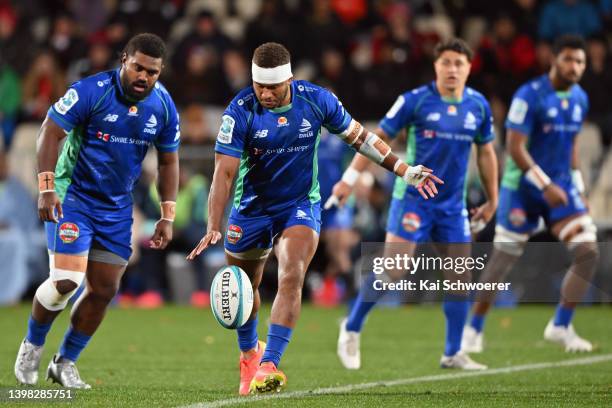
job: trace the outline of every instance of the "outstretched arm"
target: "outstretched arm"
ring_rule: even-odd
[[[208,202],[208,217],[207,231],[194,250],[188,255],[187,259],[192,260],[209,246],[216,244],[221,237],[221,223],[226,205],[229,197],[234,178],[239,167],[240,159],[227,155],[215,153],[215,168],[210,192]]]
[[[155,226],[155,231],[151,240],[151,248],[156,249],[165,249],[173,237],[173,230],[172,226],[175,216],[176,199],[178,192],[179,164],[178,152],[158,152],[158,192],[160,197],[161,217],[157,222]]]
[[[42,221],[49,221],[59,223],[59,218],[63,217],[62,207],[58,196],[55,191],[55,169],[58,159],[59,143],[66,135],[65,131],[47,116],[42,125],[37,142],[38,186],[39,184],[38,210],[39,216]]]

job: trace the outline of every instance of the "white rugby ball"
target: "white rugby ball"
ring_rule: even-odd
[[[224,328],[231,329],[237,329],[247,322],[252,311],[254,297],[251,283],[249,278],[245,272],[238,266],[223,266],[216,274],[213,280],[210,293],[211,308],[215,318]]]

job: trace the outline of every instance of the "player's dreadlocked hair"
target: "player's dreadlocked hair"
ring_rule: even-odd
[[[133,56],[137,51],[154,58],[160,58],[164,61],[166,54],[166,47],[162,39],[157,35],[150,33],[142,33],[131,38],[124,48],[122,54]]]
[[[563,49],[567,48],[575,50],[581,50],[586,51],[586,45],[585,41],[581,36],[575,35],[563,35],[556,39],[553,45],[553,55],[557,56]]]
[[[290,54],[286,47],[278,43],[269,42],[261,45],[255,49],[253,56],[253,62],[258,66],[264,68],[272,68],[290,63]]]
[[[465,41],[459,38],[452,38],[441,42],[437,44],[434,50],[434,56],[436,61],[444,51],[453,51],[466,56],[469,62],[471,62],[473,57],[473,51]]]

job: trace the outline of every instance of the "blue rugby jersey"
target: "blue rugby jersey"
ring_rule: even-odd
[[[568,92],[558,92],[553,88],[548,75],[543,75],[522,85],[515,94],[506,121],[506,128],[516,130],[528,137],[527,147],[528,151],[534,160],[553,181],[562,183],[571,179],[571,163],[574,140],[580,130],[589,107],[587,95],[578,84],[573,85]],[[531,185],[511,157],[507,157],[502,186],[515,190],[521,186]]]
[[[270,215],[289,207],[307,198],[313,203],[321,201],[318,178],[317,148],[320,140],[321,126],[325,127],[331,132],[337,134],[347,129],[351,121],[351,117],[334,94],[327,90],[306,81],[297,80],[291,82],[291,104],[275,109],[266,109],[259,104],[252,87],[246,88],[237,94],[224,112],[215,148],[218,153],[240,158],[239,174],[237,179],[234,197],[234,211],[246,216]]]
[[[179,118],[173,101],[167,90],[158,81],[150,94],[143,100],[134,102],[127,99],[120,84],[118,69],[90,76],[72,84],[63,97],[49,108],[48,116],[68,133],[55,170],[56,180],[56,190],[62,202],[82,207],[94,212],[107,211],[132,213],[132,190],[141,173],[141,164],[150,145],[154,145],[160,152],[177,152],[180,139]]]
[[[494,137],[490,107],[483,95],[471,88],[466,87],[460,100],[452,100],[441,96],[434,82],[400,95],[379,125],[391,138],[395,137],[402,128],[406,128],[408,136],[406,162],[410,165],[421,164],[434,170],[434,174],[444,181],[444,185],[439,187],[437,196],[428,200],[428,206],[446,209],[457,209],[465,207],[465,188],[466,176],[472,143],[483,145],[492,141]],[[394,199],[424,200],[415,188],[408,188],[403,180],[396,178],[393,195]]]

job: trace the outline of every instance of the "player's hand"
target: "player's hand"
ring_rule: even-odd
[[[550,207],[554,207],[563,206],[567,205],[569,201],[566,193],[561,187],[554,183],[551,183],[544,189],[543,194],[544,198]]]
[[[402,178],[406,183],[415,187],[421,195],[426,201],[429,197],[433,197],[439,193],[435,184],[444,184],[444,182],[436,176],[432,174],[433,170],[421,165],[409,166]]]
[[[59,222],[59,219],[63,218],[63,212],[60,200],[56,192],[50,191],[51,192],[39,193],[38,202],[38,210],[39,218],[43,221],[47,221],[57,223]]]
[[[214,245],[221,239],[222,235],[219,231],[212,230],[207,232],[205,236],[202,238],[198,244],[187,257],[188,260],[192,260],[203,252],[207,248],[211,245]]]
[[[344,181],[340,180],[334,186],[332,190],[332,194],[325,203],[323,208],[326,210],[330,209],[332,206],[336,206],[340,208],[344,206],[347,200],[352,193],[353,187]]]
[[[164,250],[173,238],[173,222],[161,219],[156,222],[155,226],[155,230],[153,235],[150,241],[150,247],[153,249],[157,249]]]
[[[488,201],[478,207],[474,208],[470,210],[471,216],[470,225],[472,233],[476,234],[483,230],[491,219],[496,210],[497,205],[490,201]]]

